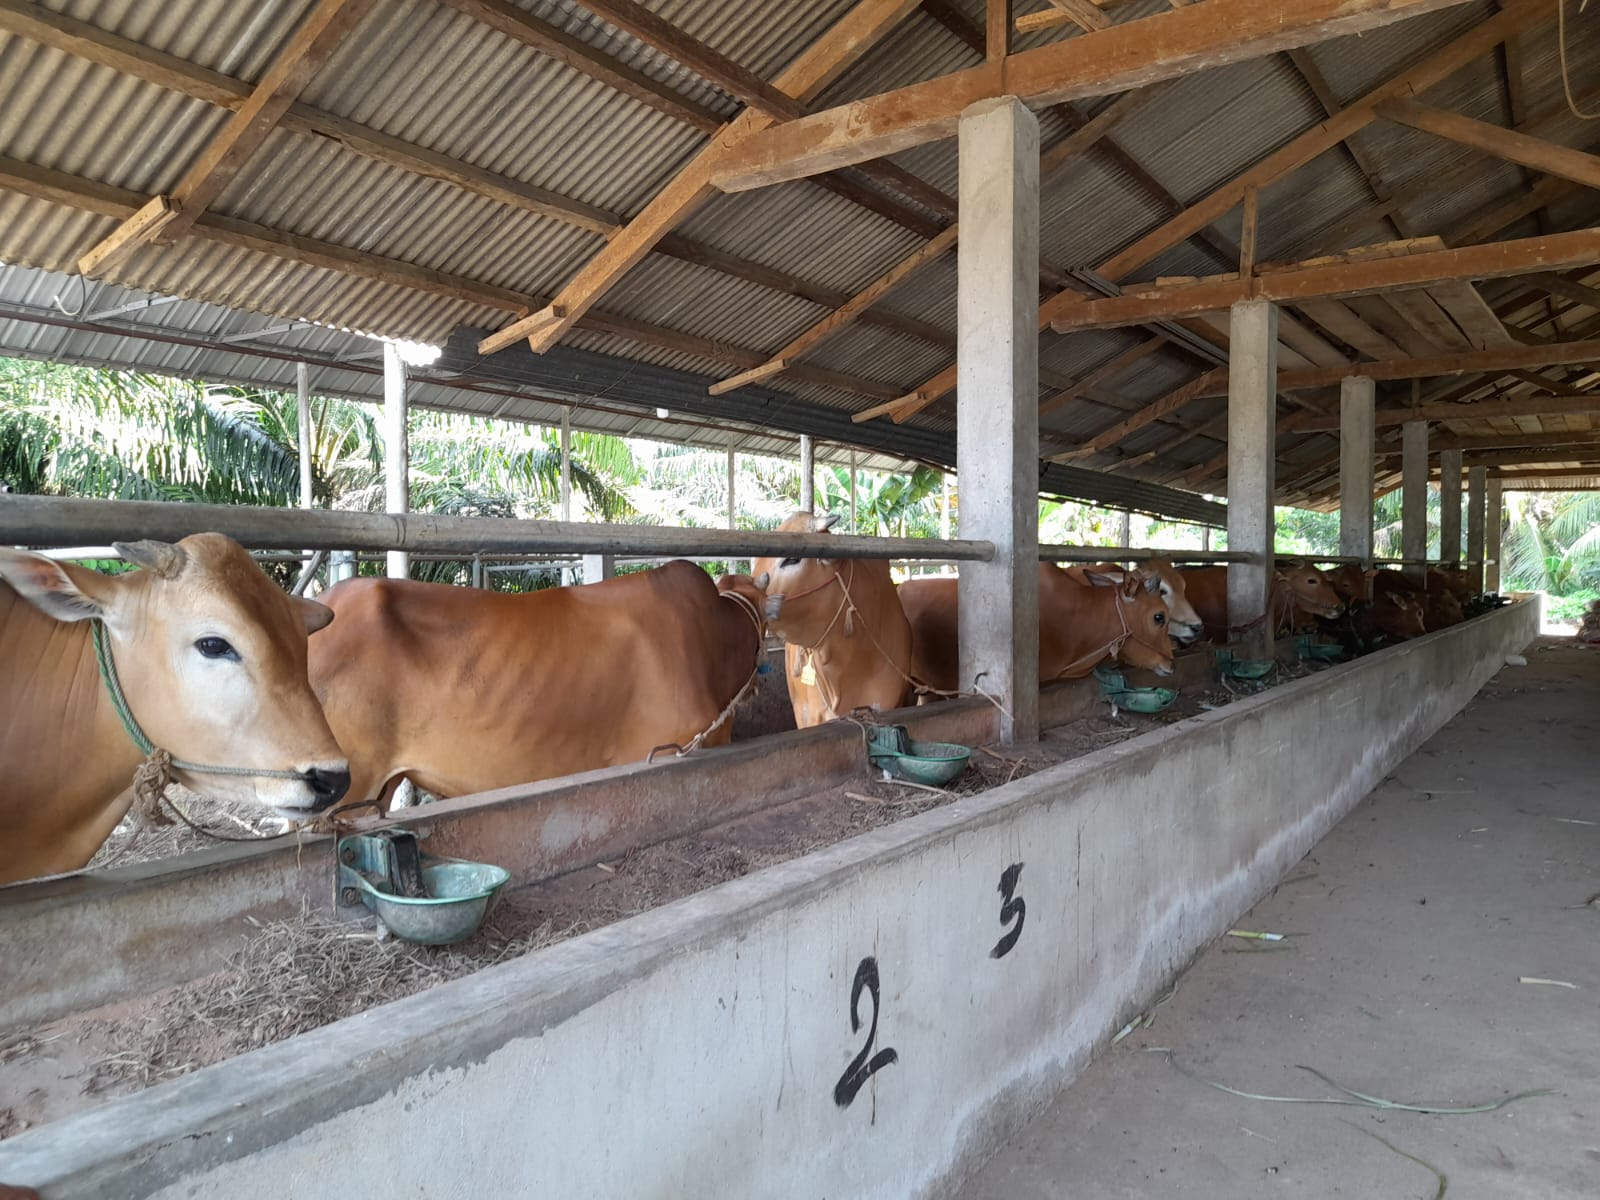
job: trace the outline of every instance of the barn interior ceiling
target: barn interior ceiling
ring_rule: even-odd
[[[1434,443],[1519,482],[1600,477],[1600,246],[1596,125],[1576,115],[1600,108],[1600,14],[1543,0],[1234,0],[1030,0],[987,8],[980,0],[650,0],[276,0],[0,2],[0,261],[9,263],[0,350],[119,360],[223,354],[112,333],[167,317],[201,319],[176,304],[102,316],[113,332],[39,324],[41,272],[80,273],[94,285],[209,306],[213,320],[305,325],[251,341],[250,369],[348,328],[449,346],[430,403],[473,409],[585,398],[645,427],[657,405],[790,454],[798,432],[859,444],[888,461],[949,463],[954,443],[956,168],[952,111],[999,89],[1023,95],[1041,120],[1041,484],[1057,493],[1194,520],[1217,519],[1206,493],[1226,494],[1226,305],[1245,294],[1280,300],[1278,500],[1326,509],[1338,503],[1337,379],[1357,368],[1379,380],[1379,488],[1397,485],[1400,419],[1431,420]]]

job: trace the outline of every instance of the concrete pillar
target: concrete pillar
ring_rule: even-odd
[[[1269,301],[1253,300],[1235,303],[1231,308],[1228,414],[1227,527],[1229,551],[1246,551],[1258,556],[1255,562],[1228,564],[1228,617],[1231,626],[1240,627],[1258,622],[1240,637],[1248,657],[1265,660],[1273,658],[1274,633],[1271,620],[1258,620],[1267,613],[1274,562],[1275,420],[1278,312]]]
[[[1427,505],[1428,477],[1428,427],[1425,421],[1406,422],[1402,428],[1402,557],[1410,559],[1426,559],[1428,548]],[[1426,580],[1426,567],[1421,565],[1407,565],[1402,568],[1406,577],[1420,584]]]
[[[850,462],[849,466],[850,474],[848,491],[849,495],[849,521],[851,534],[857,534],[857,486],[856,482],[857,464],[857,452],[852,449],[850,453]]]
[[[808,435],[802,435],[800,439],[800,508],[805,511],[815,512],[815,475],[814,448],[812,440]]]
[[[1462,515],[1461,496],[1463,465],[1463,453],[1459,450],[1447,450],[1440,453],[1441,472],[1440,477],[1440,559],[1447,563],[1459,563],[1461,555],[1461,537]]]
[[[581,560],[582,579],[584,584],[591,584],[615,578],[615,556],[611,554],[584,554]]]
[[[1487,467],[1475,466],[1468,470],[1467,527],[1467,556],[1469,563],[1468,574],[1475,590],[1483,590],[1483,567],[1485,536],[1485,514]]]
[[[1127,510],[1122,510],[1119,516],[1118,531],[1118,546],[1126,548],[1130,545],[1131,531],[1131,512]]]
[[[570,413],[564,411],[561,420],[559,449],[560,455],[559,498],[561,521],[568,522],[572,521],[571,504],[571,442]]]
[[[408,407],[406,367],[395,343],[384,342],[385,449],[386,504],[388,513],[404,513],[409,511],[409,476]],[[387,555],[387,575],[391,578],[407,578],[409,569],[409,556],[403,551],[389,551]]]
[[[330,551],[328,559],[328,578],[329,586],[355,576],[357,572],[356,554],[352,551]]]
[[[1201,547],[1203,551],[1209,552],[1211,548],[1212,529],[1209,525],[1201,527],[1202,536]]]
[[[308,365],[300,361],[296,366],[297,400],[297,425],[299,464],[300,506],[306,509],[313,507],[313,469],[311,440],[311,422],[309,396]]]
[[[1014,97],[976,103],[963,112],[959,128],[959,212],[963,233],[958,250],[958,460],[961,484],[960,537],[993,541],[997,554],[992,562],[963,564],[959,574],[960,684],[993,694],[1002,704],[1001,742],[1034,740],[1038,733],[1038,456],[1039,136],[1037,119]]]
[[[1340,486],[1340,555],[1360,557],[1366,566],[1370,566],[1373,555],[1373,524],[1375,459],[1374,442],[1374,407],[1375,389],[1373,379],[1361,376],[1348,376],[1341,381]]]
[[[726,456],[727,529],[736,529],[736,452],[729,447]],[[727,565],[728,573],[739,573],[739,564],[735,561],[730,561]]]
[[[1488,592],[1498,592],[1501,585],[1501,570],[1500,563],[1502,540],[1503,508],[1502,481],[1496,478],[1488,481],[1485,492],[1484,590]]]

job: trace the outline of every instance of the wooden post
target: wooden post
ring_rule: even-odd
[[[959,578],[960,685],[992,694],[1001,705],[1000,742],[1010,744],[1038,737],[1038,388],[1039,136],[1037,119],[1016,98],[1006,97],[974,104],[962,112],[959,127],[959,215],[963,235],[958,245],[957,434],[962,493],[959,523],[962,536],[989,539],[996,547],[995,560],[962,569]]]
[[[1500,562],[1502,543],[1503,505],[1503,483],[1498,477],[1487,481],[1485,497],[1484,590],[1488,592],[1498,592],[1501,585],[1501,569]]]
[[[1341,381],[1340,423],[1340,555],[1360,557],[1364,566],[1370,567],[1373,556],[1374,460],[1374,411],[1375,387],[1372,379],[1362,376],[1349,376]]]
[[[1233,304],[1230,316],[1230,360],[1228,414],[1228,549],[1258,555],[1257,562],[1228,564],[1228,621],[1236,629],[1248,628],[1240,637],[1248,656],[1266,661],[1274,657],[1275,634],[1268,609],[1274,564],[1275,419],[1278,312],[1268,301],[1248,300]]]
[[[1425,421],[1407,422],[1402,428],[1402,557],[1410,559],[1426,559],[1428,547],[1427,506],[1428,478],[1428,426]],[[1406,577],[1419,584],[1425,583],[1427,567],[1420,565],[1405,565],[1402,570]]]
[[[409,461],[407,371],[396,344],[384,341],[385,453],[386,500],[388,513],[404,513],[409,511]],[[409,555],[404,551],[387,551],[387,573],[390,578],[407,578],[409,573]]]

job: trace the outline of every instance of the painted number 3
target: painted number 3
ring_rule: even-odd
[[[880,1000],[880,984],[878,967],[875,957],[868,956],[861,961],[856,971],[850,993],[851,1033],[859,1033],[861,1027],[858,1005],[863,989],[869,993],[872,1011],[866,1042],[835,1085],[834,1098],[840,1108],[848,1107],[867,1080],[879,1070],[896,1062],[899,1056],[893,1048],[886,1048],[871,1056],[877,1032]]]
[[[1007,867],[1001,877],[998,889],[1002,897],[1000,921],[1003,926],[1015,919],[1015,925],[1000,938],[990,952],[990,957],[996,959],[1002,958],[1014,948],[1023,930],[1026,909],[1025,902],[1014,895],[1023,866],[1020,862]]]

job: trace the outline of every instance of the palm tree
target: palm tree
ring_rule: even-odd
[[[1501,549],[1502,575],[1506,587],[1517,590],[1544,591],[1554,596],[1566,596],[1600,587],[1600,493],[1514,493],[1506,493]]]

